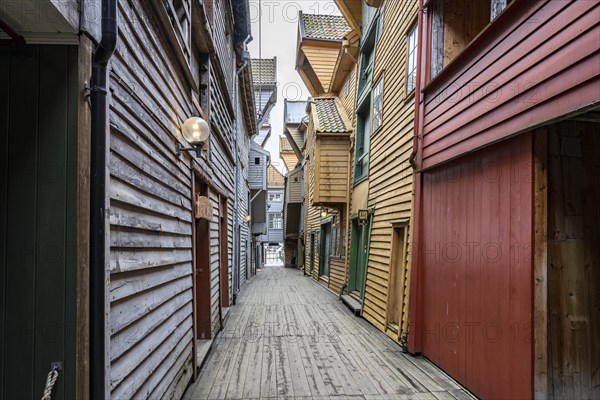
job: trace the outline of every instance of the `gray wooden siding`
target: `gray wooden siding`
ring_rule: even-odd
[[[261,190],[266,190],[266,179],[267,159],[263,152],[252,147],[250,148],[249,171],[249,185],[250,189]],[[259,160],[259,165],[254,161],[258,158]]]
[[[109,181],[110,258],[109,313],[110,357],[109,385],[111,398],[179,398],[191,376],[193,328],[192,311],[192,235],[191,175],[188,155],[177,157],[173,150],[178,125],[189,116],[196,114],[189,97],[191,89],[182,73],[171,46],[162,34],[154,13],[145,1],[134,0],[120,3],[119,14],[121,34],[116,52],[111,63],[111,87]]]

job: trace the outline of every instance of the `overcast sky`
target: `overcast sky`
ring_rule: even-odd
[[[248,45],[252,58],[268,58],[277,57],[278,102],[271,113],[272,134],[265,147],[271,154],[272,162],[280,171],[285,172],[285,168],[279,157],[279,136],[283,134],[283,120],[284,98],[295,100],[304,100],[308,97],[309,93],[295,69],[296,49],[298,25],[298,13],[301,9],[304,13],[313,14],[340,15],[339,11],[333,0],[259,0],[250,0],[250,12],[252,20],[252,31],[253,41]],[[262,18],[259,19],[259,4],[262,11]],[[259,36],[259,26],[261,33]]]

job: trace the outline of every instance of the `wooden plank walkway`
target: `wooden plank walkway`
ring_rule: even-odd
[[[363,319],[357,317],[330,292],[298,271],[279,267],[265,267],[252,280],[248,281],[238,299],[238,304],[231,308],[229,319],[225,328],[217,338],[196,382],[187,389],[184,399],[234,399],[347,400],[454,399],[473,399],[460,386],[424,358],[402,354],[398,345]]]

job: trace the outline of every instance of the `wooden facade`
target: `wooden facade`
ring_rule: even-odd
[[[203,358],[197,358],[197,339],[214,338],[223,328],[227,310],[247,276],[249,237],[248,215],[249,199],[248,179],[250,138],[258,132],[250,68],[240,70],[243,42],[249,34],[248,2],[150,1],[118,2],[118,44],[109,64],[109,99],[106,165],[106,206],[106,362],[104,371],[93,371],[96,377],[105,374],[106,398],[180,398]],[[5,208],[15,217],[25,213],[40,218],[41,228],[21,223],[23,246],[42,249],[51,244],[58,250],[47,268],[38,254],[37,276],[21,266],[15,276],[2,241],[2,277],[2,296],[17,300],[28,292],[16,296],[6,290],[19,290],[20,282],[38,291],[36,304],[23,300],[21,315],[38,315],[38,320],[16,328],[37,330],[43,325],[56,327],[59,337],[43,343],[11,343],[3,328],[0,348],[22,353],[14,370],[19,376],[18,380],[6,375],[3,349],[0,355],[0,397],[17,398],[40,397],[51,361],[64,363],[52,398],[89,398],[90,357],[89,278],[90,188],[90,132],[89,80],[92,73],[92,41],[100,41],[100,14],[89,15],[90,8],[78,9],[77,4],[43,1],[43,6],[56,11],[57,20],[28,26],[26,20],[9,20],[39,45],[27,45],[18,51],[28,55],[12,58],[12,51],[2,46],[0,66],[5,78],[0,85],[3,114],[10,104],[11,127],[19,128],[18,107],[29,112],[29,124],[53,132],[37,137],[38,129],[26,129],[29,135],[17,140],[2,130],[1,141],[11,140],[10,148],[18,150],[21,162],[32,162],[49,173],[51,164],[59,171],[39,187],[37,167],[21,182],[24,192],[8,187],[7,175],[16,167],[14,154],[2,151],[2,193],[11,192],[0,219],[0,230],[12,229],[13,218],[6,218]],[[188,147],[181,134],[181,124],[194,115],[209,121],[211,134],[207,149],[198,159],[188,153],[176,154],[175,143]],[[196,219],[195,202],[198,195],[207,197],[211,213]],[[20,97],[12,99],[16,85],[8,85],[8,80],[29,84]],[[39,204],[16,201],[18,196],[34,190]],[[11,304],[2,305],[2,321],[13,324]],[[36,112],[38,101],[43,101],[45,111]],[[35,313],[25,310],[30,306],[42,307]],[[26,366],[29,359],[35,360],[36,368]],[[60,336],[68,330],[69,337],[66,343]],[[35,351],[35,358],[26,356],[27,351]],[[238,175],[238,193],[233,189]],[[22,387],[16,392],[14,382]]]
[[[369,168],[368,209],[373,209],[363,308],[363,317],[397,341],[405,339],[408,332],[408,286],[410,255],[409,251],[413,187],[413,172],[409,159],[412,149],[414,110],[414,91],[407,88],[408,69],[410,48],[409,37],[412,28],[416,26],[417,2],[399,2],[385,0],[379,11],[383,16],[380,36],[375,46],[375,60],[373,82],[374,87],[382,81],[382,118],[380,128],[371,132]]]
[[[426,355],[477,395],[486,398],[598,398],[598,336],[588,333],[598,329],[597,295],[598,284],[596,247],[587,245],[597,233],[596,224],[584,222],[597,214],[597,192],[588,184],[599,173],[591,161],[599,150],[597,141],[600,70],[598,37],[600,8],[596,2],[514,0],[503,10],[493,2],[456,2],[447,10],[447,2],[431,1],[424,6],[419,25],[420,44],[416,122],[416,186],[414,242],[419,244],[413,253],[411,285],[409,350]],[[470,3],[472,26],[459,27],[452,15]],[[456,49],[448,49],[449,38],[464,32],[466,40],[457,42]],[[465,341],[466,323],[470,324],[473,341]],[[491,326],[503,335],[491,341]],[[503,334],[508,331],[515,338],[508,340]],[[431,332],[441,334],[437,342]]]

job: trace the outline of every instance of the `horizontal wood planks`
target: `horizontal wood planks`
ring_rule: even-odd
[[[110,180],[108,188],[110,233],[109,238],[110,254],[108,265],[110,272],[109,296],[110,312],[108,327],[110,338],[110,395],[115,398],[179,398],[193,374],[193,288],[192,232],[194,221],[192,206],[192,167],[203,177],[209,177],[209,197],[214,211],[209,226],[210,287],[212,335],[221,329],[220,308],[220,278],[228,281],[231,275],[219,277],[219,204],[221,195],[227,198],[228,216],[225,249],[231,261],[233,238],[233,172],[232,133],[233,113],[231,109],[232,61],[228,49],[221,49],[219,55],[228,54],[228,59],[211,61],[222,64],[220,68],[211,68],[209,61],[204,94],[210,93],[206,111],[213,127],[209,151],[193,162],[188,154],[177,156],[174,149],[181,123],[198,112],[191,97],[200,91],[182,70],[190,66],[183,65],[167,35],[162,35],[161,15],[144,0],[119,3],[120,38],[111,65],[110,151],[108,167]],[[240,141],[240,151],[244,156],[246,172],[241,173],[241,183],[247,175],[248,139],[244,136]],[[241,184],[241,209],[247,208],[247,193]],[[200,78],[197,70],[191,74],[197,85]],[[215,12],[224,16],[226,11],[216,6]],[[189,65],[198,65],[198,59],[192,59]],[[223,72],[228,78],[221,83]]]
[[[408,55],[408,32],[416,21],[417,7],[416,2],[401,2],[390,0],[386,2],[382,33],[376,48],[374,80],[383,79],[383,110],[381,127],[371,135],[370,153],[368,207],[374,208],[363,311],[363,317],[380,329],[385,331],[389,295],[392,246],[393,223],[409,221],[411,216],[413,181],[413,171],[408,160],[411,153],[414,122],[414,94],[406,92],[406,86]],[[408,310],[407,286],[405,285],[395,295],[402,299],[400,303],[403,309]],[[398,273],[406,274],[411,261],[408,257]],[[406,319],[402,324],[406,335]],[[408,312],[401,314],[407,316]]]
[[[231,310],[229,326],[216,341],[198,379],[184,395],[184,399],[242,399],[281,398],[347,400],[376,400],[421,398],[466,399],[472,398],[453,381],[423,358],[402,354],[398,346],[364,320],[356,317],[331,293],[296,270],[277,267],[265,267],[239,297],[239,306]]]
[[[315,159],[318,166],[318,176],[316,177],[314,199],[323,204],[342,203],[347,203],[347,183],[349,156],[350,141],[348,137],[328,137],[325,135],[319,135],[316,139]]]
[[[423,159],[421,168],[425,169],[531,128],[598,101],[598,87],[600,80],[598,33],[600,5],[596,2],[566,1],[526,1],[506,10],[511,18],[499,18],[479,39],[476,49],[455,59],[425,91],[422,133],[423,137]]]

